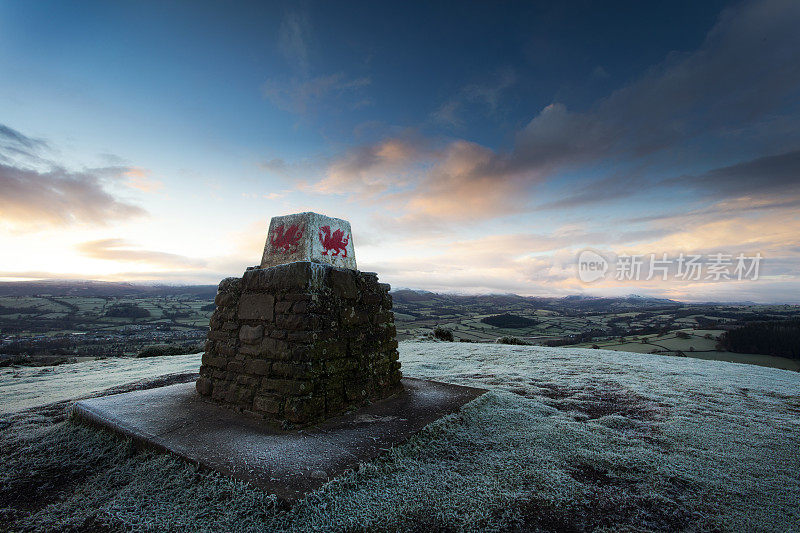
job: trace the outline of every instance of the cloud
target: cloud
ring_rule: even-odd
[[[357,193],[364,196],[373,196],[386,192],[391,188],[400,189],[405,183],[410,181],[415,173],[415,168],[420,162],[437,155],[425,145],[423,140],[408,134],[401,137],[391,138],[372,144],[354,147],[330,164],[326,173],[326,177],[313,186],[313,190],[323,193]]]
[[[632,292],[690,300],[731,299],[749,299],[763,301],[796,299],[792,292],[797,290],[798,260],[800,256],[800,217],[796,213],[733,214],[725,219],[704,221],[694,220],[677,227],[672,221],[653,225],[644,229],[627,229],[615,231],[566,225],[548,233],[501,234],[469,239],[435,238],[409,246],[405,241],[397,243],[399,249],[408,251],[390,261],[362,261],[361,268],[380,272],[383,279],[396,285],[461,292],[513,292],[530,295],[572,294],[588,290],[577,278],[574,264],[579,250],[589,247],[605,251],[611,256],[622,253],[650,255],[666,253],[673,259],[680,253],[708,255],[720,252],[735,255],[741,252],[750,257],[759,251],[764,258],[761,271],[765,292],[759,294],[758,286],[724,281],[715,283],[725,288],[714,288],[710,283],[651,280],[638,282],[617,281],[612,277],[591,286],[591,293],[624,295]],[[770,282],[773,288],[781,286],[786,293],[770,289]]]
[[[288,63],[292,74],[286,77],[276,77],[266,80],[261,87],[262,95],[278,108],[299,115],[315,114],[323,110],[338,109],[343,106],[352,110],[371,105],[373,101],[364,94],[364,88],[371,84],[371,80],[368,76],[352,77],[340,72],[312,75],[310,52],[313,35],[312,27],[307,10],[286,10],[281,22],[278,37],[278,46]]]
[[[785,200],[788,195],[800,193],[800,149],[782,154],[757,158],[752,160],[711,170],[699,175],[685,176],[669,180],[668,183],[681,185],[719,197],[756,196],[778,195]]]
[[[285,14],[280,26],[279,35],[279,46],[290,64],[304,75],[307,75],[309,68],[309,62],[308,43],[310,39],[311,31],[310,23],[306,12],[290,11]]]
[[[276,79],[268,80],[262,85],[262,94],[278,108],[298,114],[306,114],[320,109],[323,105],[332,101],[348,103],[351,107],[363,104],[365,100],[362,95],[362,89],[371,84],[371,79],[367,77],[349,78],[342,72],[324,75],[311,78],[299,77],[281,80]]]
[[[51,148],[44,140],[29,137],[18,131],[3,124],[0,124],[0,163],[14,165],[20,161],[26,161],[41,162],[42,160],[39,155],[40,151]]]
[[[287,161],[280,157],[274,157],[270,159],[266,159],[258,163],[259,168],[269,173],[282,178],[288,178],[297,185],[300,182],[305,183],[309,176],[320,175],[321,170],[325,168],[329,161],[326,157],[319,155],[315,155],[306,158],[293,161]]]
[[[176,254],[156,251],[138,249],[131,243],[123,239],[115,238],[105,239],[85,242],[77,245],[76,248],[81,254],[90,258],[120,262],[127,262],[146,263],[156,266],[172,268],[200,268],[206,265],[205,261]]]
[[[692,194],[715,199],[741,199],[736,208],[764,209],[796,206],[800,199],[800,150],[775,155],[761,157],[732,165],[716,168],[700,174],[686,175],[656,181],[648,178],[644,169],[639,168],[629,171],[620,171],[597,180],[590,181],[577,188],[575,193],[555,201],[538,206],[539,209],[570,208],[629,197],[641,193],[642,189],[679,188]],[[726,204],[718,201],[713,209],[724,209]]]
[[[498,70],[488,82],[469,84],[465,86],[452,98],[446,101],[431,115],[434,122],[441,124],[457,127],[462,126],[464,122],[459,113],[470,105],[480,105],[491,115],[497,111],[503,93],[516,83],[516,74],[511,68],[504,68]]]
[[[397,139],[384,139],[374,145],[347,152],[331,164],[323,184],[334,182],[340,186],[327,190],[363,197],[380,197],[392,208],[409,217],[467,220],[496,217],[532,208],[532,190],[537,184],[566,172],[604,163],[637,167],[638,171],[620,172],[589,184],[580,194],[556,203],[550,207],[573,207],[594,201],[612,199],[644,192],[656,182],[643,172],[652,156],[707,136],[721,138],[733,131],[757,130],[761,120],[773,120],[776,113],[789,113],[800,94],[800,32],[795,31],[800,19],[800,4],[791,0],[769,0],[741,5],[724,11],[700,47],[690,54],[672,54],[637,79],[610,94],[585,111],[572,111],[560,101],[547,106],[518,132],[510,149],[496,150],[460,138],[443,144],[438,138],[425,139],[420,158],[387,167],[370,155]],[[439,111],[440,118],[455,122],[458,118],[459,100],[446,103]],[[473,90],[464,93],[491,106],[497,92]],[[717,175],[698,176],[696,187],[705,186],[707,190],[722,180]],[[785,183],[785,177],[775,175],[775,183]],[[393,181],[399,179],[399,193]]]
[[[125,170],[117,168],[91,169],[80,172],[71,172],[61,168],[54,168],[44,172],[0,164],[0,221],[18,228],[34,228],[46,225],[61,225],[87,223],[102,225],[147,214],[142,208],[115,197],[105,189],[105,182],[109,179],[116,179]]]
[[[149,170],[137,167],[132,167],[124,172],[124,174],[127,178],[126,185],[130,187],[146,193],[153,193],[163,188],[163,183],[150,177],[151,172]]]
[[[588,181],[582,185],[575,187],[576,192],[553,201],[536,206],[538,210],[549,209],[555,209],[574,208],[590,204],[613,201],[633,196],[641,193],[643,189],[651,185],[642,171],[619,171],[601,178]]]
[[[602,65],[598,65],[593,69],[592,74],[592,78],[597,79],[607,79],[611,76],[607,71]]]
[[[437,161],[419,182],[414,191],[397,195],[397,199],[404,202],[407,214],[434,216],[452,220],[493,217],[501,213],[509,214],[523,210],[528,199],[519,193],[522,184],[512,175],[506,173],[502,159],[495,152],[478,144],[465,141],[457,141],[448,145],[438,156]]]
[[[0,141],[6,146],[16,146],[32,150],[47,147],[47,143],[42,140],[29,137],[5,125],[0,124]]]
[[[500,214],[510,214],[525,209],[528,199],[522,192],[537,180],[533,174],[512,173],[506,156],[478,144],[462,140],[443,143],[430,139],[409,140],[401,137],[394,137],[350,150],[329,165],[326,176],[311,188],[322,193],[348,194],[363,199],[378,199],[385,202],[393,211],[403,213],[402,222],[422,225],[444,219],[454,222],[491,217]]]
[[[101,225],[145,215],[144,209],[112,194],[108,189],[116,183],[123,183],[130,187],[145,191],[155,191],[162,184],[148,178],[149,171],[138,167],[110,166],[75,171],[64,168],[56,162],[43,158],[41,154],[52,149],[50,144],[40,139],[35,139],[5,125],[0,124],[0,224],[19,230],[29,230],[56,225],[89,224]]]
[[[454,127],[460,127],[464,125],[464,122],[459,113],[460,110],[463,104],[457,100],[448,100],[441,105],[437,110],[432,113],[432,119],[437,123],[447,125]]]
[[[705,253],[741,251],[755,252],[760,251],[777,256],[791,254],[800,246],[800,214],[795,210],[778,210],[758,213],[748,212],[731,212],[726,216],[710,217],[706,219],[703,215],[691,216],[683,221],[667,220],[659,221],[655,226],[672,229],[669,234],[655,240],[634,245],[629,247],[643,253],[683,252],[690,253]]]

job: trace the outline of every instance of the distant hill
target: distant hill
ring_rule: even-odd
[[[154,296],[158,297],[184,295],[196,297],[213,299],[217,291],[217,285],[153,285],[124,282],[109,282],[89,280],[43,280],[41,281],[13,282],[0,282],[0,296],[35,296],[44,295],[58,297],[73,296],[96,297],[102,298],[113,297],[143,297]]]
[[[598,297],[582,295],[574,295],[563,297],[527,297],[514,294],[499,294],[465,295],[438,293],[405,289],[400,289],[392,292],[394,303],[413,311],[416,306],[423,305],[428,307],[433,305],[440,308],[467,307],[476,310],[481,310],[487,314],[510,305],[524,305],[530,308],[556,311],[565,313],[576,312],[599,312],[666,309],[687,305],[673,300],[630,295],[623,297]]]
[[[620,311],[624,309],[660,308],[687,305],[673,300],[635,295],[620,297],[600,297],[585,295],[572,295],[564,297],[528,297],[515,294],[485,294],[471,295],[451,294],[404,288],[391,291],[395,303],[405,304],[426,303],[439,303],[445,306],[465,306],[486,308],[488,313],[493,308],[516,304],[534,305],[536,308],[562,311],[570,309],[583,312],[596,310],[611,311]],[[107,297],[136,297],[190,295],[199,298],[213,298],[217,289],[216,285],[162,285],[126,282],[110,282],[90,280],[42,280],[19,282],[0,282],[0,296],[37,296],[42,295],[58,297],[68,296]]]

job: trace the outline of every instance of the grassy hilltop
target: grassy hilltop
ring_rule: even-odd
[[[400,447],[313,492],[292,509],[281,508],[269,494],[214,474],[200,473],[173,457],[138,451],[120,438],[64,420],[65,398],[95,393],[107,386],[165,372],[178,373],[176,379],[191,379],[200,355],[142,359],[113,359],[68,365],[78,380],[65,384],[59,376],[40,368],[0,368],[0,391],[23,379],[27,396],[16,408],[29,407],[0,417],[0,512],[8,529],[232,531],[295,530],[500,530],[578,531],[608,527],[619,530],[782,531],[800,530],[800,454],[800,377],[799,373],[748,365],[602,350],[460,343],[402,342],[399,350],[406,375],[487,388],[491,391],[455,414],[434,423]],[[14,393],[3,394],[3,403],[14,405]],[[114,376],[115,383],[104,383],[103,376]]]

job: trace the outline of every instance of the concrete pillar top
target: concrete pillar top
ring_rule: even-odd
[[[260,267],[265,268],[298,261],[306,261],[329,264],[342,268],[357,269],[350,223],[346,220],[330,217],[312,212],[305,212],[274,217],[271,220]]]

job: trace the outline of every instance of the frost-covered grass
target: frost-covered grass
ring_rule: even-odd
[[[183,372],[195,372],[199,370],[201,354],[194,354],[143,359],[125,358],[113,358],[47,367],[0,367],[0,413],[7,413],[33,407],[94,394],[105,389],[163,374]]]
[[[170,456],[135,451],[130,444],[113,436],[59,419],[63,404],[4,416],[0,424],[0,520],[11,529],[255,530],[432,529],[569,531],[590,529],[783,531],[800,530],[800,374],[746,365],[599,350],[443,343],[401,343],[401,358],[406,375],[488,388],[489,392],[456,414],[435,422],[400,447],[321,488],[288,510],[262,491],[214,474],[202,474]]]

